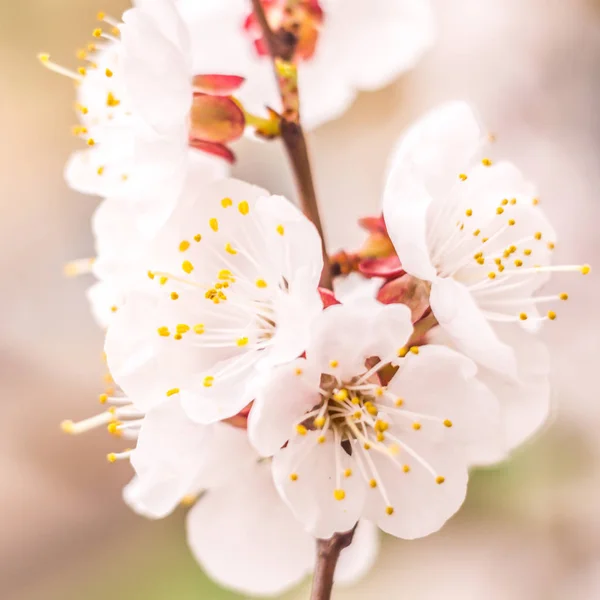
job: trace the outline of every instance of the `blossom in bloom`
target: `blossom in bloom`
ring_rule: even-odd
[[[39,56],[43,64],[52,70],[74,79],[77,85],[77,109],[80,123],[73,128],[73,133],[85,141],[86,149],[75,152],[68,161],[64,175],[69,185],[81,192],[106,196],[145,198],[150,194],[178,193],[190,160],[203,167],[208,178],[224,175],[225,167],[221,161],[207,154],[214,154],[231,161],[233,156],[226,143],[240,137],[245,127],[244,111],[229,97],[244,81],[239,76],[196,75],[192,72],[189,35],[171,0],[137,1],[137,7],[125,12],[122,23],[102,13],[98,16],[109,28],[99,27],[93,31],[94,41],[76,53],[82,64],[74,71],[52,62],[46,53]],[[190,147],[205,151],[200,153]]]
[[[393,535],[409,539],[424,536],[438,530],[463,502],[467,483],[467,446],[488,435],[497,422],[497,401],[475,377],[476,367],[470,359],[446,347],[431,345],[406,347],[412,333],[410,311],[406,306],[363,303],[329,306],[317,319],[304,357],[276,368],[265,379],[251,410],[248,425],[249,438],[262,456],[273,456],[273,474],[278,491],[307,530],[321,539],[350,529],[364,517]]]
[[[434,39],[432,11],[427,0],[313,0],[262,0],[268,23],[274,31],[294,31],[298,40],[293,61],[299,68],[299,89],[303,126],[313,128],[338,117],[350,106],[358,91],[378,89],[390,83],[403,72],[413,67]],[[280,101],[265,43],[249,0],[179,0],[178,7],[192,34],[194,69],[198,72],[236,73],[245,76],[248,81],[238,96],[252,113],[263,111],[265,105],[280,109]]]
[[[254,595],[277,595],[298,583],[311,572],[314,564],[316,546],[314,538],[305,531],[279,496],[273,484],[270,461],[261,461],[249,443],[245,429],[222,423],[204,425],[191,422],[181,407],[180,400],[174,396],[135,421],[137,428],[137,445],[128,457],[137,474],[124,490],[124,499],[136,512],[150,518],[162,518],[174,510],[180,503],[193,505],[187,516],[187,536],[192,552],[207,574],[223,586]],[[372,524],[364,522],[357,531],[355,543],[342,554],[336,573],[336,583],[353,583],[370,569],[377,555],[379,544],[377,533]],[[128,423],[119,422],[116,427],[121,428]]]
[[[177,394],[186,412],[196,422],[209,423],[233,416],[253,400],[260,374],[271,366],[294,359],[304,351],[311,322],[322,306],[317,288],[322,267],[320,238],[314,226],[287,200],[245,183],[231,179],[214,182],[198,189],[190,203],[183,203],[149,247],[141,263],[152,285],[147,289],[131,292],[108,329],[106,351],[111,373],[126,394],[137,399],[144,410]]]
[[[556,319],[554,308],[540,312],[537,307],[551,305],[567,298],[567,293],[534,296],[534,292],[547,281],[552,271],[578,271],[586,275],[590,269],[588,265],[550,266],[550,260],[556,241],[555,233],[540,207],[532,186],[515,166],[507,162],[495,163],[484,154],[484,135],[467,104],[457,102],[445,106],[428,115],[407,132],[394,156],[384,196],[384,216],[387,229],[404,271],[430,288],[429,301],[435,319],[450,337],[457,348],[484,366],[512,377],[517,377],[518,367],[513,348],[499,337],[494,326],[518,323],[525,328],[534,329],[543,321]]]

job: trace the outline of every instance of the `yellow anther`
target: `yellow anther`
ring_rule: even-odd
[[[385,441],[385,436],[383,433],[379,432],[376,435],[376,439],[378,442],[382,442]]]
[[[375,396],[380,397],[384,394],[384,390],[385,391],[383,387],[379,387],[375,389]]]
[[[510,226],[514,226],[516,223],[515,219],[509,219],[508,221],[508,225]]]
[[[549,250],[553,250],[555,247],[555,243],[553,242],[549,242],[547,243],[547,247]]]
[[[486,243],[487,242],[489,238],[487,237],[483,237],[482,239],[482,243]]]
[[[210,387],[212,386],[214,381],[214,377],[212,376],[206,376],[204,379],[203,383],[204,387]]]
[[[300,424],[296,426],[296,431],[299,435],[303,435],[303,436],[307,434],[307,430],[305,426],[301,424]]]
[[[166,326],[162,326],[158,328],[157,331],[159,335],[164,337],[168,337],[170,334],[169,328]]]
[[[511,206],[512,205],[515,205],[517,203],[517,199],[516,198],[512,198],[510,201]]]
[[[79,67],[78,66],[77,71],[81,76],[85,76],[86,74],[86,69],[83,67]]]
[[[569,297],[567,293],[562,293],[559,295],[559,299],[563,301],[564,301],[568,300],[568,296]]]
[[[230,254],[232,255],[236,255],[237,254],[237,250],[236,250],[232,247],[231,243],[228,242],[225,246],[225,251]]]
[[[388,447],[388,451],[391,456],[397,456],[400,452],[400,448],[397,444],[393,444]]]
[[[97,168],[97,171],[96,171],[99,176],[103,175],[105,168],[104,166],[101,166]]]
[[[320,428],[324,427],[326,420],[324,416],[318,416],[320,417],[316,417],[313,422],[315,427]]]
[[[320,444],[321,444],[325,443],[326,439],[325,436],[322,435],[317,438],[317,442]]]
[[[294,372],[295,372],[295,375],[300,376],[303,372],[304,371],[300,368],[296,368]]]
[[[389,423],[383,420],[378,419],[375,423],[373,428],[377,431],[381,432],[385,432],[389,427]]]
[[[336,368],[339,364],[340,363],[336,360],[331,360],[329,364],[331,368]]]
[[[183,271],[189,274],[194,270],[193,264],[190,261],[186,260],[182,263],[182,267]]]
[[[193,328],[194,332],[199,335],[203,334],[205,331],[204,324],[195,324]]]
[[[530,256],[532,252],[532,250],[530,249],[525,249],[523,252],[524,255],[526,256]]]
[[[209,221],[209,225],[211,229],[215,232],[217,232],[219,227],[219,224],[217,219],[215,218],[211,218]]]
[[[161,285],[165,285],[167,283],[168,279],[166,276],[161,276],[159,280],[159,284]]]
[[[224,209],[233,205],[233,202],[231,198],[227,197],[221,200],[221,204]]]
[[[515,266],[517,267],[521,267],[523,265],[523,261],[519,259],[516,259],[514,262]]]
[[[448,428],[452,427],[453,425],[452,421],[451,421],[448,419],[447,419],[443,421],[444,426]]]
[[[106,102],[107,106],[111,107],[115,107],[119,105],[121,101],[117,99],[112,92],[108,92]]]
[[[406,473],[410,472],[410,466],[406,464],[402,467],[403,472]]]
[[[580,270],[583,275],[587,275],[591,271],[591,267],[590,266],[586,264],[581,267]]]
[[[354,396],[356,397],[352,397],[351,400],[352,404],[358,405],[362,402],[361,401],[358,397]]]
[[[116,435],[120,434],[118,427],[120,423],[120,422],[116,421],[116,422],[109,423],[107,426],[107,431],[112,435]]]
[[[352,414],[353,418],[357,420],[361,418],[362,417],[362,413],[359,409]]]
[[[106,404],[108,400],[108,395],[105,393],[101,394],[100,394],[98,398],[100,404]]]
[[[105,71],[105,75],[109,78],[111,78],[113,76],[113,72],[108,68],[106,68]]]
[[[181,389],[177,388],[172,388],[166,392],[166,396],[169,397],[179,393]]]
[[[366,450],[370,450],[371,446],[369,443],[364,443],[363,448]]]
[[[394,512],[394,508],[391,506],[387,506],[386,509],[386,514],[391,516]]]
[[[496,214],[500,215],[503,214],[504,210],[504,208],[500,206],[496,208]]]
[[[479,265],[483,265],[485,263],[485,259],[481,256],[477,258],[476,261]]]
[[[239,212],[243,215],[247,215],[248,214],[250,209],[249,205],[247,201],[243,201],[238,204],[238,208]]]
[[[460,175],[459,173],[459,178],[463,181],[467,180],[467,178],[468,178],[466,174],[462,173]]]
[[[555,312],[551,310],[549,312],[548,310],[547,316],[549,320],[555,320],[557,316]]]
[[[89,53],[93,53],[97,51],[97,47],[95,43],[89,43],[87,46],[87,50]]]
[[[73,421],[69,420],[65,420],[61,422],[60,426],[62,431],[69,434],[73,433],[74,429],[74,425]]]
[[[492,165],[492,161],[488,158],[485,158],[481,160],[482,164],[482,165],[488,167]]]
[[[437,476],[435,482],[436,480],[436,483],[441,485],[442,484],[445,482],[445,478],[442,476]]]
[[[506,206],[508,203],[508,199],[504,199],[501,201],[501,205],[503,206]]]
[[[339,402],[343,402],[347,400],[349,396],[349,393],[347,389],[343,388],[333,394],[333,398],[337,401]]]
[[[532,203],[534,206],[539,204],[539,199],[537,198],[533,198],[532,201]]]
[[[192,494],[186,494],[181,498],[180,503],[181,505],[185,507],[189,507],[193,505],[195,503],[198,498],[196,495]]]
[[[179,297],[178,293],[176,292],[171,292],[170,297],[173,300],[177,300]]]
[[[537,240],[541,240],[542,236],[542,234],[541,232],[537,232],[534,234],[534,238]]]
[[[258,279],[256,282],[256,286],[259,288],[266,288],[267,286],[267,282],[263,279]]]
[[[298,475],[295,473],[293,473],[289,475],[291,481],[297,481],[298,479]]]
[[[500,258],[495,258],[494,260],[495,264],[500,265],[502,264],[502,262]]]
[[[413,430],[417,431],[421,429],[421,424],[417,422],[416,422],[412,424],[412,426]]]
[[[106,457],[109,463],[114,463],[117,461],[117,457],[115,453],[108,453]]]
[[[493,279],[495,279],[496,275],[496,273],[494,272],[489,272],[488,274],[488,278]]]
[[[190,246],[190,242],[186,240],[184,240],[180,242],[179,247],[179,251],[181,252],[185,252]]]
[[[226,269],[221,269],[216,277],[220,280],[226,280],[231,279],[232,275],[231,271],[230,271]]]
[[[473,212],[470,208],[465,211],[466,216],[468,217],[472,216]]]
[[[522,312],[519,315],[519,319],[524,321],[527,320],[528,316],[526,313]]]
[[[237,339],[236,343],[238,347],[242,347],[247,345],[249,340],[248,337],[242,337],[238,339]]]
[[[410,347],[410,352],[415,355],[418,355],[419,353],[419,347],[417,346],[414,346]]]
[[[377,487],[377,483],[375,479],[371,479],[369,482],[369,486],[372,488],[376,488]]]
[[[87,143],[88,146],[93,147],[95,144],[95,140],[93,138],[89,138],[86,143]]]
[[[178,324],[176,327],[176,329],[177,333],[182,334],[187,332],[190,330],[190,326],[186,324]]]
[[[101,11],[97,13],[97,20],[102,21],[104,20],[106,15],[105,14],[105,13]]]
[[[111,312],[113,312],[113,313],[118,311],[118,306],[114,305],[113,304],[110,308]]]
[[[344,472],[344,477],[348,478],[352,476],[352,470],[349,468],[347,468]]]
[[[193,241],[200,242],[202,238],[203,237],[199,234],[196,234],[193,239],[195,240]]]
[[[407,347],[401,347],[397,352],[397,356],[401,358],[404,358],[407,354],[409,350]]]
[[[102,34],[102,29],[100,28],[95,28],[92,33],[93,37],[100,38]]]
[[[480,229],[476,229],[473,233],[474,236],[478,236],[480,233],[481,232]]]
[[[396,399],[395,404],[396,407],[400,407],[403,406],[404,402],[405,401],[401,398],[397,398],[399,399]]]
[[[342,489],[335,489],[334,492],[334,498],[339,501],[341,501],[345,499],[345,491]]]

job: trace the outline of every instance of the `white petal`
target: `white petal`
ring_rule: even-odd
[[[496,334],[466,287],[451,279],[436,278],[432,285],[430,299],[431,308],[440,325],[451,337],[456,347],[478,363],[484,366],[510,377],[515,378],[517,374],[517,367],[513,349],[498,339]]]
[[[245,431],[226,425],[203,426],[192,422],[183,411],[177,397],[174,397],[146,414],[140,430],[137,445],[131,456],[131,462],[137,474],[136,482],[126,491],[126,498],[133,509],[153,518],[160,518],[171,512],[191,489],[210,488],[228,481],[249,465],[254,455],[249,447]]]
[[[265,383],[260,389],[253,404],[248,423],[248,433],[250,441],[262,456],[273,456],[289,439],[297,434],[295,426],[303,421],[303,415],[320,402],[319,386],[320,374],[311,372],[310,363],[304,359],[299,359],[289,364],[280,366],[271,372]]]
[[[335,572],[335,583],[338,585],[349,586],[353,585],[366,575],[376,563],[380,548],[380,535],[377,527],[372,523],[366,520],[361,520],[358,525],[354,534],[352,544],[347,548],[342,551]]]
[[[321,431],[308,431],[306,435],[293,438],[273,459],[273,474],[276,486],[282,497],[307,530],[317,537],[327,539],[337,532],[349,531],[360,518],[365,496],[365,485],[360,476],[360,472],[355,459],[344,451],[338,443],[334,445],[332,432],[327,433],[327,439],[323,444],[317,441],[321,435]],[[339,500],[334,497],[335,489],[344,491],[344,498]],[[344,478],[344,473],[349,468],[352,475]]]
[[[133,109],[139,114],[160,134],[167,134],[174,129],[177,130],[184,121],[192,102],[192,87],[189,60],[175,44],[162,32],[159,24],[141,10],[133,9],[124,14],[124,24],[121,28],[122,58],[128,96],[131,100]]]
[[[236,481],[227,486],[212,490],[202,497],[190,511],[187,520],[187,538],[193,554],[209,576],[225,587],[250,595],[275,596],[297,584],[309,574],[313,566],[315,553],[315,543],[313,538],[305,532],[279,497],[273,485],[268,462],[249,467]]]
[[[440,529],[444,524],[461,506],[466,494],[468,474],[462,453],[455,454],[452,449],[445,446],[431,447],[425,452],[421,451],[420,455],[429,462],[439,475],[445,477],[444,483],[438,484],[434,475],[427,470],[406,452],[401,452],[396,459],[374,452],[371,457],[376,466],[381,484],[367,491],[367,517],[388,533],[404,539],[413,539],[426,536]],[[386,490],[387,500],[381,495],[382,487]],[[386,512],[388,505],[394,509],[391,515]],[[411,470],[405,473],[402,467],[407,464]]]

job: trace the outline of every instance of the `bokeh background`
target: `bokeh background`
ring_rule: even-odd
[[[0,313],[0,595],[6,600],[177,600],[242,598],[210,584],[190,557],[184,541],[183,511],[162,522],[149,522],[130,513],[121,500],[120,489],[130,476],[128,464],[109,465],[104,458],[115,442],[102,431],[74,439],[60,434],[59,423],[64,418],[82,419],[97,409],[97,393],[103,388],[102,335],[90,317],[83,293],[91,281],[63,279],[62,263],[94,253],[89,221],[97,201],[68,190],[62,179],[63,163],[78,142],[68,134],[74,121],[72,83],[39,67],[35,53],[46,50],[62,63],[75,64],[74,50],[89,38],[98,8],[117,16],[128,6],[124,0],[105,0],[101,7],[88,0],[0,0],[0,206],[1,282]],[[356,216],[377,212],[388,152],[407,123],[443,99],[471,99],[498,140],[492,158],[511,157],[538,183],[541,201],[560,231],[556,261],[600,263],[600,1],[591,0],[434,0],[439,30],[438,42],[415,70],[381,92],[361,95],[346,116],[317,130],[310,138],[318,187],[332,250],[360,242]],[[549,426],[506,464],[475,473],[466,506],[441,533],[416,542],[387,540],[373,573],[354,588],[335,592],[336,599],[427,600],[594,600],[600,598],[600,395],[598,390],[600,325],[598,276],[584,278],[573,275],[555,279],[553,290],[570,292],[571,300],[544,333],[553,353],[554,413]],[[289,172],[278,143],[252,146],[242,141],[236,175],[294,197]],[[307,586],[285,596],[290,599],[307,598]]]

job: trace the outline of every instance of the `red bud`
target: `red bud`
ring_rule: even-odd
[[[204,94],[198,94],[194,96],[190,116],[190,139],[200,140],[217,143],[226,143],[239,138],[243,134],[245,126],[245,118],[242,110],[232,99],[220,96],[212,96]]]

